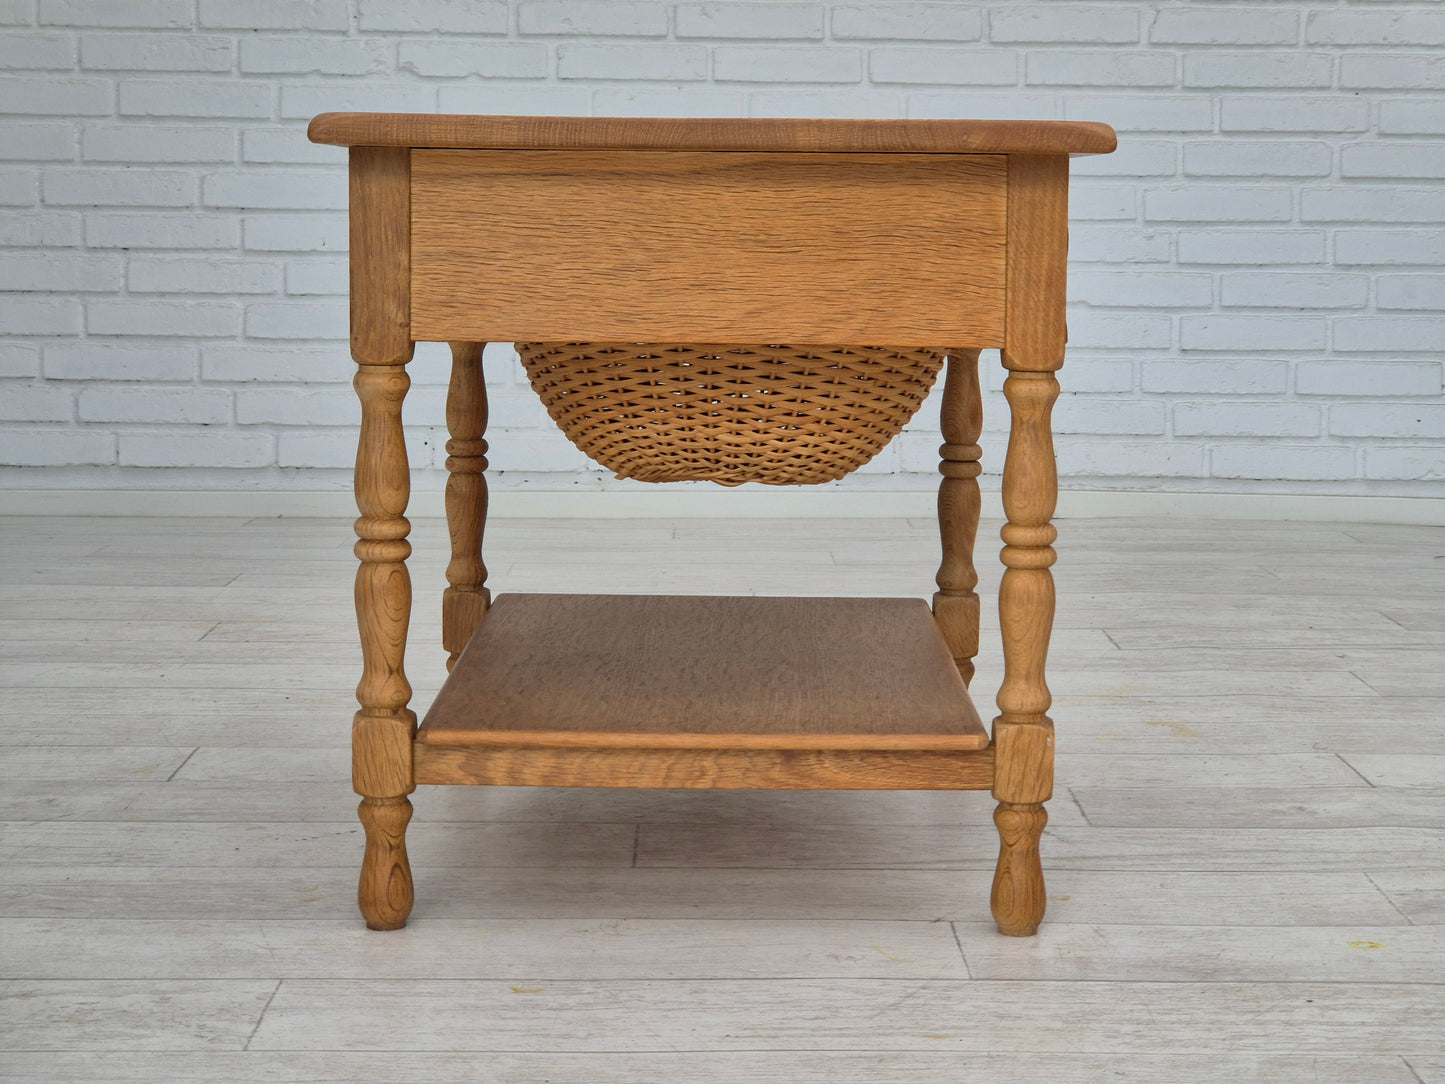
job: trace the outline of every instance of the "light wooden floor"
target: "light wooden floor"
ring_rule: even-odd
[[[765,1084],[1095,1081],[1445,1082],[1445,528],[1118,520],[1061,522],[1060,607],[1052,663],[1060,781],[1043,847],[1050,911],[1037,939],[1003,939],[992,930],[986,898],[996,843],[986,794],[554,791],[421,788],[411,834],[419,904],[406,932],[366,932],[353,905],[360,841],[348,784],[348,723],[358,666],[350,604],[350,524],[344,520],[0,520],[3,768],[0,905],[0,1078],[38,1081],[761,1082]],[[930,521],[660,522],[496,521],[487,542],[495,589],[927,595],[936,558]],[[411,673],[423,707],[443,674],[437,635],[444,525],[419,521]],[[991,641],[974,687],[987,716],[1000,668]],[[983,532],[985,588],[996,586],[994,524]]]

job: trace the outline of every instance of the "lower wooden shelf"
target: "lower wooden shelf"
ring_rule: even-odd
[[[840,789],[979,789],[992,783],[993,759],[988,737],[925,602],[915,599],[800,598],[509,594],[497,598],[461,656],[418,731],[415,747],[415,782],[527,785]]]

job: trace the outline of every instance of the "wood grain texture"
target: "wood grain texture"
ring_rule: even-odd
[[[876,1084],[882,1066],[894,1080],[917,1084],[959,1084],[959,1055],[951,1050],[880,1053],[772,1050],[760,1052],[706,1051],[630,1053],[422,1052],[397,1053],[377,1050],[153,1052],[16,1051],[6,1056],[17,1078],[47,1084],[94,1084],[99,1080],[129,1084],[153,1084],[158,1080],[212,1081],[216,1084],[249,1084],[258,1080],[315,1084],[350,1084],[370,1078],[393,1084],[430,1084],[482,1080],[490,1084],[536,1084],[540,1081],[635,1084],[641,1081],[686,1081],[690,1084],[735,1084],[739,1081],[786,1081],[790,1084]],[[1038,1054],[1024,1049],[1001,1053],[973,1053],[968,1056],[969,1074],[999,1084],[1035,1084],[1039,1081],[1112,1081],[1155,1084],[1218,1084],[1219,1080],[1264,1081],[1274,1084],[1439,1084],[1445,1080],[1445,1057],[1412,1055],[1409,1064],[1396,1055],[1238,1054],[1217,1051],[1202,1059],[1197,1054],[1077,1053]]]
[[[361,878],[358,889],[358,902],[368,927],[374,930],[395,930],[404,926],[412,908],[414,891],[405,842],[405,832],[412,815],[412,805],[406,797],[391,798],[363,798],[358,807],[358,813],[365,832],[366,843]]]
[[[932,609],[965,684],[970,683],[976,670],[973,660],[979,650],[980,601],[975,589],[979,578],[974,562],[974,549],[981,508],[981,496],[977,480],[981,471],[979,442],[984,417],[978,371],[978,350],[950,349],[941,407],[942,436],[938,514],[942,555]]]
[[[990,902],[998,931],[1007,936],[1031,936],[1035,934],[1045,912],[1046,900],[1039,848],[1039,840],[1048,819],[1044,805],[1037,803],[1000,803],[993,814],[1001,842],[1000,856],[993,883]]]
[[[968,974],[948,923],[784,920],[762,923],[750,920],[630,919],[415,919],[402,947],[388,952],[388,939],[371,938],[352,921],[282,918],[266,921],[155,920],[137,925],[123,920],[0,919],[0,936],[6,945],[7,973],[16,978],[81,979],[166,979],[176,975],[209,973],[215,978],[451,979],[461,981],[522,975],[572,975],[578,978],[629,980],[656,978],[769,978],[781,972],[817,978],[968,978]]]
[[[590,748],[452,745],[416,742],[414,767],[419,784],[480,784],[504,786],[823,790],[988,790],[993,781],[992,749],[964,752],[892,750],[621,748]]]
[[[485,614],[491,598],[486,585],[487,571],[481,551],[488,507],[486,430],[488,406],[483,369],[483,343],[456,342],[451,344],[453,361],[446,411],[449,439],[446,446],[448,478],[445,501],[452,556],[445,573],[449,584],[443,595],[442,632],[443,647],[449,652],[447,667],[451,668]]]
[[[1013,416],[1003,478],[1003,502],[1008,521],[1001,530],[1004,571],[999,590],[999,615],[1005,675],[996,699],[1001,713],[993,723],[998,766],[993,792],[1000,802],[995,818],[999,830],[1000,851],[991,901],[999,932],[1012,936],[1030,936],[1042,919],[1046,899],[1038,839],[1048,819],[1042,804],[1052,793],[1054,740],[1052,723],[1046,713],[1052,702],[1044,674],[1054,611],[1054,586],[1050,569],[1056,558],[1052,545],[1058,534],[1050,522],[1056,502],[1057,482],[1049,412],[1058,394],[1058,382],[1051,372],[1011,372],[1004,385]]]
[[[411,604],[411,585],[405,562],[412,549],[406,538],[410,525],[404,515],[411,490],[401,415],[402,404],[410,382],[404,365],[369,364],[360,367],[354,381],[363,412],[354,482],[358,510],[355,553],[361,563],[355,578],[355,603],[364,667],[356,693],[360,708],[354,717],[352,733],[353,787],[364,799],[359,809],[367,840],[357,896],[369,927],[389,930],[403,925],[411,904],[411,882],[403,839],[411,808],[404,796],[414,789],[410,751],[416,716],[407,706],[412,692],[403,667]]]
[[[410,327],[410,152],[402,148],[356,147],[349,152],[351,346],[353,358],[363,365],[393,365],[408,362],[413,351]]]
[[[1006,1050],[1045,1053],[1190,1052],[1206,1062],[1226,1043],[1230,1052],[1352,1054],[1438,1049],[1440,1017],[1445,1011],[1445,987],[1437,985],[1298,983],[1085,983],[886,979],[813,983],[801,980],[658,981],[628,984],[625,997],[614,982],[550,981],[534,994],[521,995],[507,981],[466,983],[423,981],[299,981],[283,983],[249,1045],[250,1050],[356,1049],[377,1041],[377,1020],[394,1022],[385,1040],[390,1049],[454,1051],[460,1047],[557,1052],[655,1051],[664,1041],[685,1042],[694,1050],[806,1049],[821,1052],[845,1050],[865,1036],[871,1051],[939,1050],[959,1054]],[[866,1080],[898,1080],[885,1058]]]
[[[361,366],[354,381],[363,412],[354,482],[360,516],[354,524],[358,539],[354,548],[359,562],[355,585],[355,605],[363,658],[363,672],[356,693],[360,706],[354,725],[355,783],[357,792],[371,797],[395,797],[411,790],[406,759],[395,765],[396,735],[409,740],[416,716],[407,707],[412,692],[403,667],[411,603],[411,585],[405,562],[412,549],[406,538],[410,525],[404,514],[409,498],[409,475],[401,418],[402,403],[410,382],[403,366]],[[390,740],[380,736],[394,733]]]
[[[1006,159],[998,156],[764,154],[641,151],[604,152],[418,150],[412,154],[412,335],[421,340],[833,343],[998,346],[1003,342]]]
[[[1057,470],[1053,452],[1050,413],[1060,388],[1052,373],[1014,372],[1006,379],[1004,391],[1013,413],[1002,483],[1002,497],[1008,521],[1000,531],[1004,545],[1000,558],[1005,567],[999,590],[999,616],[1006,673],[997,696],[1001,722],[1046,722],[1051,699],[1045,677],[1045,665],[1055,606],[1053,578],[1049,570],[1058,556],[1052,546],[1058,532],[1050,523],[1057,500]]]
[[[600,118],[359,113],[336,112],[317,115],[308,128],[308,139],[321,144],[409,147],[560,150],[787,151],[854,153],[1092,154],[1111,153],[1118,143],[1110,126],[1094,122],[951,120],[664,118]]]
[[[987,745],[986,735],[926,605],[917,599],[780,598],[697,596],[508,595],[499,596],[434,703],[418,735],[419,742],[484,745],[514,744],[582,747],[974,750]]]
[[[1068,159],[1060,156],[1011,156],[1008,160],[1008,247],[1007,290],[1003,363],[1009,370],[1048,371],[1062,367],[1066,337],[1065,311],[1068,233]]]

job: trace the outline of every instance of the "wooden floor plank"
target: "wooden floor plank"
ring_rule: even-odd
[[[1155,981],[1246,983],[1278,981],[1344,983],[1440,983],[1445,972],[1445,925],[1410,927],[1339,926],[1298,929],[1276,927],[1081,925],[1050,922],[1040,927],[1038,944],[1026,948],[1000,938],[986,925],[957,925],[962,949],[974,979],[1051,980],[1084,982]]]
[[[1413,923],[1445,923],[1445,871],[1437,867],[1406,871],[1382,869],[1370,869],[1369,874],[1371,881],[1381,889],[1396,908]]]
[[[700,819],[730,824],[735,831],[780,824],[861,823],[907,826],[952,824],[991,828],[994,803],[986,793],[957,791],[809,791],[426,786],[417,789],[418,823],[461,822],[502,822],[659,823]],[[13,781],[0,790],[0,820],[205,821],[286,821],[318,823],[348,818],[355,799],[346,775],[321,780],[274,774],[268,781],[176,779],[166,783],[89,782],[84,786],[57,788],[52,781]],[[1062,800],[1050,816],[1055,825],[1086,823],[1075,805]],[[280,751],[274,762],[280,765],[291,751]]]
[[[43,746],[7,748],[0,758],[0,779],[58,781],[79,785],[87,781],[112,781],[165,780],[178,770],[194,750],[186,748],[166,747]]]
[[[238,866],[260,869],[279,867],[315,868],[360,853],[362,838],[359,824],[175,823],[43,822],[30,825],[0,825],[0,847],[12,848],[9,860],[13,865],[133,865],[163,867],[205,865]],[[413,828],[407,839],[413,862],[422,867],[452,865],[626,866],[631,864],[635,829],[628,824],[421,824]]]
[[[1445,1054],[1433,1055],[1412,1055],[1407,1061],[1407,1065],[1415,1074],[1420,1084],[1442,1084],[1445,1080]]]
[[[1445,755],[1425,755],[1392,751],[1377,753],[1351,751],[1342,755],[1344,760],[1373,786],[1380,787],[1428,789],[1435,792],[1445,802],[1445,773]]]
[[[1189,787],[1114,788],[1108,786],[1070,787],[1070,792],[1093,827],[1186,827],[1251,828],[1266,824],[1276,828],[1321,828],[1384,827],[1445,828],[1445,789],[1362,787]]]
[[[29,980],[0,980],[0,998],[5,1026],[0,1028],[0,1050],[56,1051],[242,1049],[277,987],[275,980],[215,981],[192,979],[163,981]]]
[[[331,921],[251,921],[0,919],[0,935],[7,947],[4,975],[24,979],[163,979],[176,975],[205,975],[214,979],[293,978],[536,980],[560,977],[596,979],[769,978],[780,973],[809,978],[969,978],[949,924],[917,921],[598,919],[417,920],[393,937],[378,937],[350,918]]]
[[[739,1084],[959,1084],[961,1067],[957,1051],[833,1053],[820,1051],[608,1053],[485,1053],[350,1051],[317,1052],[173,1053],[13,1053],[0,1068],[0,1079],[31,1084],[92,1084],[99,1079],[125,1084],[152,1084],[156,1081],[205,1081],[209,1084],[253,1084],[261,1080],[283,1084],[351,1084],[367,1078],[403,1084],[535,1084]],[[1425,1071],[1441,1072],[1445,1059],[1381,1055],[1255,1054],[1215,1051],[1205,1060],[1193,1054],[1042,1054],[1027,1052],[971,1053],[961,1071],[992,1084],[1037,1084],[1041,1081],[1065,1081],[1069,1084],[1218,1084],[1219,1080],[1258,1081],[1283,1084],[1435,1084],[1445,1076],[1422,1077]]]
[[[505,982],[396,981],[384,984],[290,980],[282,982],[249,1046],[256,1050],[312,1050],[340,1043],[343,1047],[414,1050],[488,1049],[603,1052],[683,1047],[700,1050],[755,1049],[843,1051],[860,1049],[1109,1053],[1118,1050],[1207,1054],[1219,1049],[1271,1053],[1370,1054],[1435,1050],[1441,1042],[1438,1025],[1445,1008],[1445,985],[1348,983],[1089,983],[878,980],[869,981],[558,982],[521,987]],[[1066,995],[1074,1011],[1062,1015],[1053,1004]],[[392,1024],[382,1035],[370,1020],[372,1013]]]
[[[1433,829],[1397,828],[1281,829],[1263,828],[1233,830],[1226,834],[1212,828],[1082,828],[1046,828],[1042,844],[1046,869],[1212,870],[1263,870],[1428,869],[1445,867],[1445,837]],[[993,842],[986,835],[951,829],[919,827],[906,833],[867,825],[765,829],[740,840],[705,824],[640,825],[637,862],[641,866],[678,867],[769,867],[802,865],[824,867],[974,868],[993,865]]]
[[[991,870],[637,869],[592,867],[512,868],[473,865],[418,868],[420,894],[414,919],[644,918],[987,922]],[[267,868],[262,875],[244,866],[173,866],[161,876],[149,866],[14,866],[0,883],[0,916],[28,918],[247,920],[276,918],[355,922],[356,868],[352,860],[344,865]],[[1410,925],[1407,918],[1364,873],[1114,871],[1048,870],[1048,920],[1068,923],[1261,926]]]

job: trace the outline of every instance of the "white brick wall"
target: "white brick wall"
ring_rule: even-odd
[[[1436,495],[1445,476],[1445,11],[1437,0],[1152,0],[1015,2],[574,0],[0,0],[0,487],[325,488],[345,481],[356,415],[345,345],[346,242],[344,152],[304,141],[305,120],[326,109],[685,116],[1005,117],[1106,120],[1121,131],[1118,155],[1075,162],[1071,351],[1057,413],[1060,467],[1072,487]],[[505,345],[489,348],[494,478],[500,487],[611,484],[552,428]],[[440,485],[445,348],[420,346],[405,418],[419,487]],[[919,490],[935,484],[937,401],[868,471],[867,485]],[[986,446],[995,471],[1005,424],[996,357],[988,356]]]

